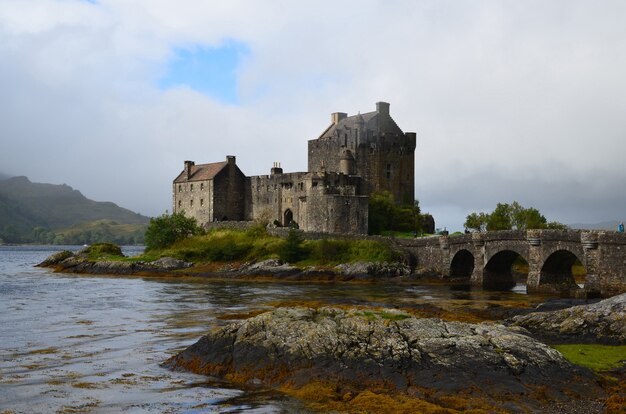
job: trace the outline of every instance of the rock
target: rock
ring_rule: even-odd
[[[249,275],[275,275],[297,273],[299,269],[287,263],[284,263],[277,259],[268,259],[263,261],[245,264],[239,268],[239,273]]]
[[[411,272],[411,268],[402,263],[396,262],[391,263],[383,262],[382,263],[376,262],[356,262],[354,263],[349,263],[337,265],[334,269],[340,274],[349,275],[366,275],[386,277],[408,276]]]
[[[170,257],[163,257],[154,261],[146,263],[147,266],[153,267],[157,269],[164,270],[174,270],[188,268],[193,266],[193,263],[187,262],[177,259]]]
[[[61,262],[69,258],[74,257],[74,253],[67,250],[65,250],[51,255],[42,262],[35,266],[40,267],[51,267],[57,265]]]
[[[303,385],[314,380],[334,382],[349,391],[377,387],[404,392],[415,386],[446,391],[452,393],[470,389],[495,399],[516,395],[532,408],[541,404],[532,400],[532,391],[538,387],[549,387],[555,399],[569,399],[566,393],[590,396],[601,392],[593,382],[591,373],[570,364],[555,350],[523,334],[523,330],[508,328],[502,325],[447,322],[437,319],[419,319],[393,311],[371,312],[359,310],[281,308],[249,319],[224,326],[207,335],[169,361],[169,366],[185,368],[200,374],[251,380],[255,378],[270,386],[289,384]]]
[[[593,304],[576,306],[561,310],[545,312],[537,312],[525,315],[517,316],[507,321],[511,325],[523,327],[539,337],[549,341],[579,343],[587,342],[613,344],[626,344],[626,293]]]

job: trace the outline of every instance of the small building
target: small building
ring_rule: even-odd
[[[196,164],[192,161],[185,161],[183,170],[176,178],[173,183],[173,212],[184,212],[189,216],[195,217],[199,223],[206,223],[216,221],[238,220],[246,220],[245,198],[247,183],[247,178],[238,167],[234,156],[227,156],[226,161],[206,164]]]
[[[369,194],[376,191],[390,191],[397,203],[412,203],[414,198],[414,154],[416,143],[416,133],[403,133],[390,116],[388,103],[378,102],[374,112],[349,116],[345,113],[331,113],[331,123],[318,138],[308,142],[308,171],[284,173],[279,163],[274,163],[269,175],[247,176],[237,167],[235,156],[227,156],[224,162],[197,165],[192,161],[185,161],[183,170],[175,179],[173,185],[173,210],[196,218],[200,224],[229,220],[239,221],[260,219],[286,226],[295,226],[307,231],[338,233],[366,234],[368,229],[368,208]]]

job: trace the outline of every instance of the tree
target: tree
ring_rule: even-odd
[[[399,205],[395,203],[392,193],[388,191],[381,191],[372,193],[369,200],[368,223],[370,234],[381,234],[385,231],[389,231],[412,232],[421,233],[424,227],[424,223],[429,223],[433,221],[432,216],[426,215],[422,215],[418,200],[414,200],[413,204],[403,205]]]
[[[532,207],[526,208],[516,201],[510,204],[504,203],[498,203],[493,212],[489,213],[472,213],[466,216],[465,227],[479,231],[488,230],[488,231],[518,229],[518,230],[535,229],[564,229],[568,226],[557,222],[552,222],[548,223],[546,218],[540,213],[538,209]]]
[[[480,213],[475,213],[475,212],[468,215],[465,222],[464,226],[468,229],[472,229],[478,231],[482,231],[486,229],[487,219],[488,219],[488,215],[482,212]]]
[[[279,253],[280,259],[285,262],[294,263],[304,259],[307,255],[307,251],[303,245],[304,240],[302,236],[298,230],[291,228],[286,239],[283,242],[280,248]]]
[[[187,217],[182,213],[174,213],[171,215],[166,214],[151,219],[144,237],[147,251],[152,249],[165,248],[171,245],[177,241],[188,237],[205,233],[198,225],[196,219]]]
[[[488,216],[487,223],[486,227],[488,231],[505,230],[511,229],[512,225],[511,214],[511,210],[509,205],[505,203],[498,203],[495,210]]]
[[[391,230],[393,221],[393,212],[394,204],[393,195],[388,191],[381,192],[376,192],[371,194],[369,199],[368,226],[370,234],[380,234],[385,230]]]

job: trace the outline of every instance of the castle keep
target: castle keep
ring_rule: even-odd
[[[331,123],[318,138],[308,141],[308,172],[284,173],[279,163],[275,163],[269,175],[247,176],[237,167],[235,156],[227,156],[224,162],[197,165],[192,161],[185,161],[184,169],[173,181],[173,210],[196,218],[199,224],[232,220],[236,221],[262,219],[288,226],[297,226],[306,231],[366,234],[368,229],[368,201],[370,193],[378,191],[390,191],[398,203],[412,203],[414,199],[414,154],[417,134],[402,131],[390,116],[388,103],[377,102],[376,111],[352,116],[340,112],[331,114]]]

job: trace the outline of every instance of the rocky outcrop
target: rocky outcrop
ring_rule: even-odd
[[[593,304],[576,306],[556,311],[537,312],[521,316],[517,316],[508,321],[511,325],[523,327],[539,337],[548,341],[580,343],[582,342],[616,344],[626,344],[626,293]]]
[[[553,349],[516,330],[499,325],[447,322],[437,319],[419,319],[391,311],[373,312],[358,310],[281,308],[249,319],[224,326],[207,335],[169,361],[170,366],[183,368],[202,374],[232,378],[273,386],[289,383],[303,385],[312,381],[331,381],[348,390],[361,390],[373,386],[407,393],[416,387],[441,390],[451,393],[470,389],[497,401],[523,396],[525,407],[535,411],[542,403],[533,399],[533,389],[549,386],[551,399],[569,399],[564,392],[589,397],[601,392],[591,379],[591,374],[572,365]]]
[[[341,264],[333,268],[337,273],[347,275],[361,276],[366,275],[384,277],[389,277],[408,276],[411,272],[410,267],[402,263],[398,262],[389,263],[385,262],[380,263],[376,262],[358,262],[354,263]]]
[[[82,252],[74,253],[67,251],[63,251],[52,255],[36,266],[43,267],[52,267],[59,271],[70,273],[99,274],[127,275],[149,273],[161,273],[188,268],[194,264],[168,257],[164,257],[154,261],[148,262],[133,262],[117,260],[91,260]]]
[[[243,275],[292,275],[301,271],[297,268],[287,263],[284,263],[277,259],[269,259],[264,261],[247,263],[238,268],[237,272]]]

